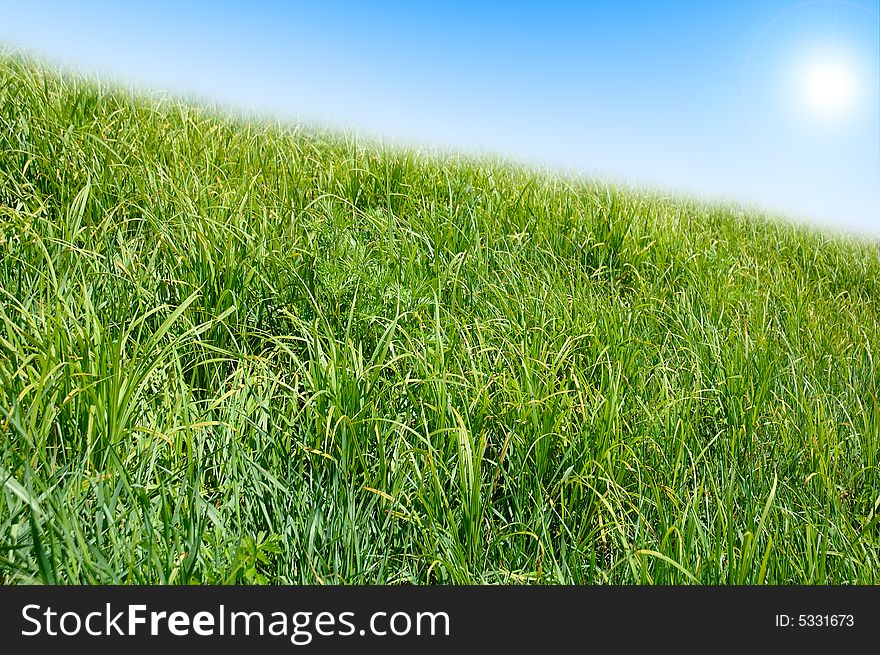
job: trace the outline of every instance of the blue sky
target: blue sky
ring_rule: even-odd
[[[880,0],[809,2],[766,0],[651,2],[434,3],[388,2],[364,6],[351,2],[90,2],[0,1],[0,40],[63,64],[151,89],[166,90],[286,119],[316,121],[407,143],[505,155],[523,161],[682,192],[735,200],[844,229],[880,235]],[[820,115],[829,100],[836,115]]]

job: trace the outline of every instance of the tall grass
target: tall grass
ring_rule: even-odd
[[[0,575],[5,583],[876,583],[880,577],[880,247],[871,242],[827,235],[731,209],[613,188],[486,161],[422,156],[307,129],[249,122],[170,101],[140,99],[7,56],[0,59]]]

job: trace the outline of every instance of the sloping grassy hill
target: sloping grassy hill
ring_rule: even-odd
[[[306,130],[244,122],[173,102],[137,99],[7,57],[0,62],[0,573],[4,582],[647,583],[866,583],[880,580],[880,250],[878,244],[831,237],[726,209],[625,191],[478,160],[427,158]]]

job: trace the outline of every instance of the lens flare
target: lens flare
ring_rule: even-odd
[[[857,67],[853,61],[839,53],[823,53],[805,59],[801,64],[797,80],[798,100],[800,105],[809,118],[820,122],[837,124],[852,116],[858,104],[860,82]]]

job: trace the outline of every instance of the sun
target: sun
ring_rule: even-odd
[[[859,76],[855,63],[841,53],[826,52],[807,57],[802,61],[798,71],[797,80],[798,103],[808,116],[814,120],[828,124],[837,124],[852,116],[857,106],[859,91]]]

